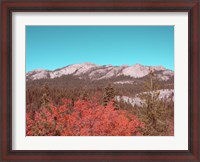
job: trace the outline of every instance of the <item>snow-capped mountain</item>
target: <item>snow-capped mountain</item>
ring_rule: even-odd
[[[42,69],[33,70],[33,71],[26,73],[26,79],[27,81],[32,80],[45,79],[49,79],[58,78],[62,76],[69,75],[77,76],[80,78],[88,78],[92,80],[96,80],[107,79],[114,77],[124,76],[128,76],[132,78],[141,78],[146,76],[151,72],[149,71],[153,71],[158,79],[163,81],[167,81],[168,80],[174,76],[174,72],[165,68],[162,66],[144,66],[140,64],[136,64],[132,66],[124,65],[120,66],[104,65],[102,66],[91,63],[83,63],[81,64],[75,64],[69,65],[65,67],[51,71]]]

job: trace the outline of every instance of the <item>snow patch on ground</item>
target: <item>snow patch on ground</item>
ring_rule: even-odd
[[[140,106],[141,106],[143,101],[138,97],[130,98],[132,97],[124,96],[117,96],[114,98],[118,101],[122,101],[121,100],[125,102],[125,103],[129,103],[133,106],[137,106],[135,105]]]
[[[118,81],[114,82],[114,84],[133,84],[135,82],[133,81]]]
[[[139,96],[142,94],[146,93],[148,92],[144,92],[142,93],[138,93],[140,94],[135,95],[135,97],[121,96],[117,96],[114,98],[118,101],[122,101],[121,100],[125,102],[125,103],[129,103],[133,106],[141,106],[144,101],[145,100],[142,100]],[[171,98],[174,102],[174,90],[172,89],[162,89],[164,90],[160,90],[151,92],[149,93],[154,93],[158,92],[160,93],[159,96],[160,99],[162,100],[166,99],[164,100],[171,100]]]

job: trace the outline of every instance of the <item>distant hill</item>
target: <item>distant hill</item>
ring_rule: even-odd
[[[150,73],[150,71],[154,72],[156,78],[160,81],[167,81],[173,78],[175,73],[171,70],[167,69],[162,66],[144,66],[140,64],[136,64],[132,66],[124,65],[120,66],[104,65],[102,66],[91,63],[83,63],[81,64],[75,64],[69,65],[65,67],[54,70],[53,71],[41,69],[34,70],[30,72],[26,73],[26,80],[28,81],[32,80],[47,79],[52,79],[59,78],[63,76],[67,76],[68,75],[78,77],[79,79],[94,80],[111,79],[121,77],[121,78],[125,77],[129,77],[132,79],[137,79],[142,78],[146,76]],[[122,79],[122,82],[116,82],[116,84],[131,83],[130,80],[126,80]]]

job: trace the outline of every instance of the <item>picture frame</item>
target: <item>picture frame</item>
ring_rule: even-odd
[[[31,161],[42,160],[52,160],[56,161],[60,160],[71,161],[180,161],[189,161],[196,162],[200,161],[200,151],[199,147],[200,143],[199,122],[200,117],[199,108],[199,66],[200,62],[199,57],[199,9],[200,5],[198,0],[193,0],[189,1],[185,0],[173,1],[168,0],[146,1],[147,0],[140,1],[121,1],[123,0],[115,1],[103,1],[97,0],[91,1],[87,0],[67,1],[36,0],[22,1],[18,0],[14,1],[6,0],[1,2],[1,79],[1,140],[1,160],[4,161],[27,160]],[[13,60],[12,53],[14,49],[12,49],[12,12],[92,12],[169,12],[188,12],[188,48],[189,46],[188,55],[188,77],[188,127],[189,125],[188,134],[188,150],[64,150],[12,150],[12,126],[12,105],[13,107],[12,99],[13,95],[12,90],[13,77],[12,68]]]

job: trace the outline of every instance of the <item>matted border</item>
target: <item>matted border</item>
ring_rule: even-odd
[[[12,110],[12,124],[13,130],[12,141],[12,149],[15,150],[188,150],[188,13],[186,12],[107,12],[81,12],[12,12],[12,58],[13,56],[12,65],[12,76],[13,80],[12,85],[12,101],[13,105]],[[38,25],[43,26],[69,26],[73,25],[80,26],[94,26],[99,26],[145,26],[173,26],[174,30],[174,53],[175,73],[174,80],[175,84],[174,88],[175,94],[175,109],[174,114],[175,122],[174,129],[175,127],[174,136],[139,136],[135,137],[119,136],[69,136],[57,137],[53,136],[49,137],[30,137],[25,136],[25,118],[26,114],[25,97],[25,92],[26,78],[25,69],[26,27]]]
[[[1,59],[1,135],[1,158],[3,161],[14,160],[81,160],[79,161],[87,160],[101,160],[112,161],[117,160],[126,161],[124,160],[151,161],[155,160],[160,161],[175,161],[179,160],[186,161],[199,161],[199,144],[199,100],[199,68],[199,12],[199,0],[187,0],[171,1],[167,0],[161,1],[162,0],[152,1],[124,1],[120,0],[115,2],[113,1],[99,1],[95,0],[91,1],[85,0],[80,0],[72,2],[66,1],[59,2],[51,1],[42,1],[32,0],[21,2],[23,1],[10,1],[8,0],[1,3],[1,45],[2,46],[1,51],[2,52]],[[189,151],[108,151],[34,151],[12,151],[12,127],[11,123],[12,105],[12,52],[11,44],[12,40],[11,26],[12,27],[11,19],[12,12],[19,12],[36,12],[41,11],[55,12],[63,11],[80,12],[78,11],[99,12],[139,12],[144,11],[149,12],[153,11],[154,12],[160,11],[161,12],[182,12],[180,11],[188,12],[189,16],[189,79],[189,106],[188,104],[189,112]]]

